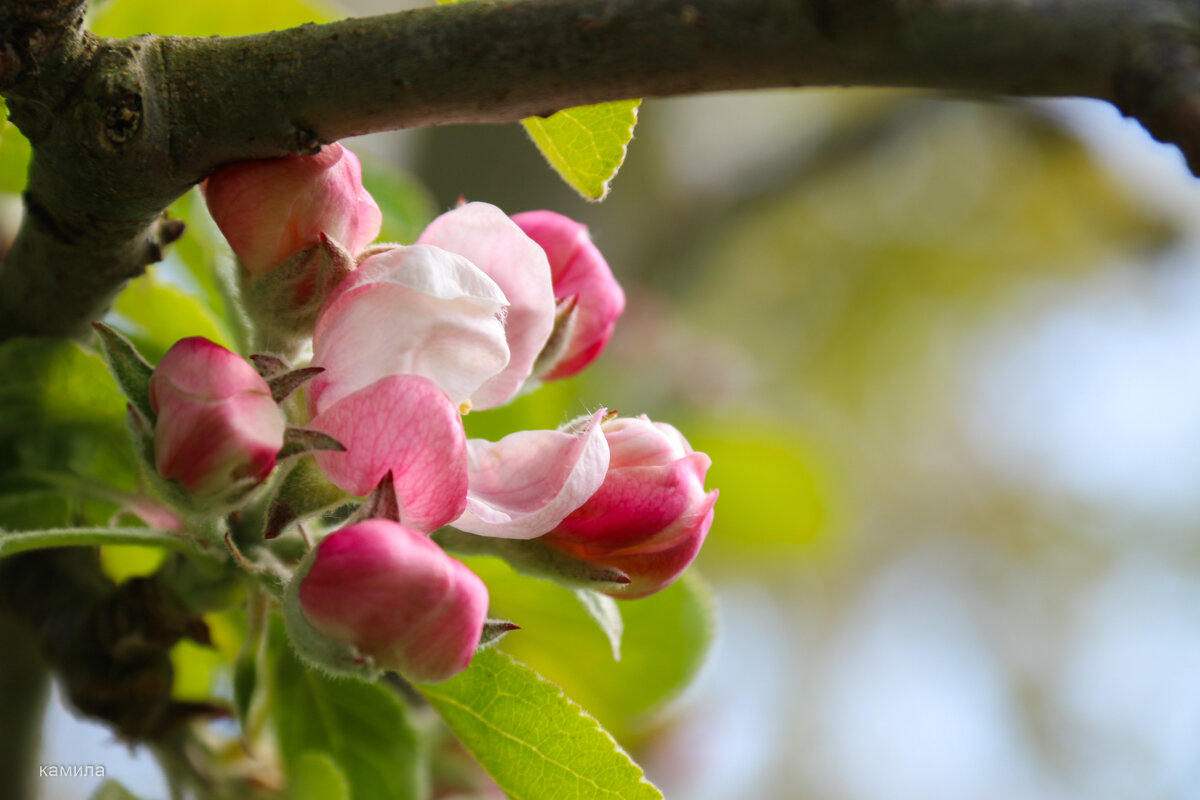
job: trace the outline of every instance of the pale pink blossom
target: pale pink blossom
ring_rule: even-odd
[[[315,156],[289,155],[274,159],[234,162],[218,168],[205,182],[205,195],[210,212],[248,274],[261,275],[299,253],[319,244],[322,234],[353,255],[378,237],[382,218],[380,210],[362,184],[360,162],[354,154],[336,143],[324,146]]]
[[[474,439],[468,441],[468,488],[466,512],[452,524],[462,530],[479,535],[515,539],[535,538],[551,530],[596,492],[603,482],[609,463],[609,449],[600,424],[606,412],[602,409],[589,417],[578,420],[559,431],[549,430],[523,431],[511,434],[496,442]]]
[[[643,417],[621,418],[604,423],[603,430],[610,450],[609,467],[602,485],[590,498],[539,541],[575,557],[620,569],[630,577],[631,584],[611,591],[615,597],[634,598],[651,594],[671,584],[695,557],[711,526],[717,491],[705,492],[704,480],[711,461],[706,454],[695,452],[675,427]]]
[[[346,448],[345,452],[321,451],[314,454],[322,470],[335,485],[353,495],[366,496],[390,473],[400,509],[401,523],[427,533],[459,517],[466,506],[467,476],[466,439],[458,412],[437,384],[419,375],[393,375],[382,379],[333,403],[310,422],[310,427],[328,433]]]
[[[180,340],[162,357],[149,382],[149,403],[156,416],[154,427],[155,466],[161,476],[176,480],[194,493],[212,493],[245,478],[263,479],[271,472],[284,440],[286,424],[266,382],[245,359],[200,336]]]
[[[489,204],[473,202],[461,206],[436,218],[419,237],[418,244],[431,245],[464,257],[493,279],[508,301],[505,328],[510,357],[506,366],[473,392],[470,399],[473,409],[481,410],[503,405],[515,396],[532,373],[534,365],[554,327],[555,305],[550,269],[545,252],[499,209]]]
[[[330,533],[318,546],[316,556],[298,588],[301,610],[314,629],[329,638],[351,644],[382,668],[394,670],[415,682],[431,683],[446,680],[467,667],[478,645],[489,605],[486,585],[464,565],[449,556],[425,534],[388,520],[372,519]]]
[[[625,308],[625,296],[603,256],[590,237],[586,226],[553,211],[539,210],[514,214],[512,220],[546,252],[550,266],[555,300],[560,304],[572,304],[573,310],[564,320],[567,329],[560,334],[565,339],[557,344],[554,362],[540,366],[543,380],[562,379],[578,373],[600,354],[613,334],[615,323]]]
[[[479,268],[460,255],[429,246],[392,247],[371,255],[335,289],[317,320],[313,341],[315,365],[325,369],[308,387],[308,406],[314,415],[387,375],[410,374],[428,377],[444,390],[456,407],[466,402],[487,380],[504,369],[510,358],[502,319],[508,303],[500,287]]]

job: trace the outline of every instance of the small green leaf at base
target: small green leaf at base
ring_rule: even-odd
[[[156,417],[150,405],[149,394],[149,384],[154,370],[129,339],[111,327],[101,322],[94,322],[93,327],[97,332],[102,348],[102,352],[109,369],[122,392],[146,420],[152,420]]]
[[[542,154],[563,179],[587,200],[601,200],[606,196],[610,182],[622,164],[637,121],[637,113],[641,100],[636,99],[563,109],[547,117],[533,117],[522,120],[522,124]]]
[[[575,800],[662,800],[662,793],[645,779],[643,772],[593,717],[564,695],[557,686],[500,651],[488,648],[476,654],[468,670],[442,683],[417,687],[506,794],[514,800],[538,800],[542,798],[571,798]]]
[[[623,619],[617,603],[612,597],[588,589],[575,589],[574,593],[590,616],[597,624],[608,639],[612,649],[613,660],[617,662],[621,661],[621,642],[624,626]]]

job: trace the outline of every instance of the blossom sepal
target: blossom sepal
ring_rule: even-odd
[[[274,269],[264,272],[240,271],[243,305],[254,323],[261,342],[267,349],[292,356],[302,341],[312,335],[318,314],[336,286],[355,269],[355,260],[352,254],[331,238],[321,233],[319,244],[295,254]]]
[[[346,448],[335,438],[321,431],[300,427],[290,426],[285,429],[284,442],[283,446],[276,456],[277,462],[289,458],[318,451],[344,452]]]
[[[526,390],[536,387],[541,384],[543,377],[552,371],[566,356],[579,318],[578,296],[571,296],[557,301],[556,302],[553,330],[534,363],[532,375],[526,386]]]
[[[300,369],[283,371],[268,377],[264,376],[271,391],[272,396],[276,403],[282,403],[303,385],[325,370],[320,367],[306,367]]]
[[[296,459],[285,463],[291,467],[281,480],[267,508],[263,525],[262,539],[271,540],[283,534],[295,524],[317,516],[332,512],[342,506],[351,507],[355,499],[329,481],[313,459]]]
[[[363,500],[359,506],[346,521],[346,525],[351,525],[371,519],[384,519],[396,522],[401,522],[402,511],[400,501],[396,491],[394,474],[389,470],[376,486]]]
[[[149,398],[149,384],[154,368],[140,353],[132,342],[118,331],[102,322],[94,322],[92,327],[96,330],[101,346],[101,353],[120,390],[145,420],[152,423],[155,417]]]
[[[631,578],[620,569],[583,560],[547,546],[539,539],[523,540],[479,536],[450,528],[444,528],[434,533],[433,538],[449,552],[462,556],[486,555],[501,558],[520,573],[532,577],[544,578],[569,588],[603,590],[610,589],[615,590],[631,582]]]
[[[497,619],[487,619],[484,623],[479,642],[476,651],[480,650],[498,643],[508,633],[521,629],[520,625],[510,621]]]

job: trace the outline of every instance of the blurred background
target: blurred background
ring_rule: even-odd
[[[426,129],[354,141],[350,146],[405,187],[404,202],[440,213],[463,196],[515,211],[547,207],[586,222],[628,294],[628,309],[605,356],[581,377],[533,396],[473,431],[479,436],[522,423],[550,427],[598,405],[673,423],[714,460],[707,486],[721,489],[714,527],[695,568],[711,586],[717,630],[713,647],[690,688],[651,709],[606,707],[602,685],[612,670],[599,632],[585,632],[596,653],[595,674],[554,675],[617,735],[671,800],[969,800],[1164,799],[1200,797],[1200,313],[1200,188],[1174,149],[1157,144],[1108,105],[1083,101],[991,102],[905,92],[808,90],[646,101],[627,160],[604,203],[584,203],[548,169],[518,126]],[[148,759],[128,755],[107,733],[58,711],[48,717],[44,762],[100,763],[150,798],[163,790]],[[78,796],[61,780],[43,785],[47,798]]]

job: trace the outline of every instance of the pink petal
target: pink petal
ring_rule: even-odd
[[[368,494],[391,471],[395,489],[401,508],[401,523],[427,533],[460,516],[466,505],[467,473],[465,435],[458,412],[438,386],[428,379],[417,375],[397,375],[384,378],[336,402],[312,420],[309,426],[332,435],[348,449],[344,453],[321,451],[316,454],[317,461],[330,480],[345,491],[360,496]]]
[[[553,330],[555,303],[549,265],[544,251],[499,209],[486,203],[468,203],[435,219],[420,236],[418,244],[430,244],[464,256],[494,280],[503,292],[509,303],[506,321],[506,335],[511,356],[506,368],[483,384],[471,397],[473,407],[481,410],[501,405],[515,396],[530,375],[535,361]]]
[[[508,349],[501,317],[507,300],[493,281],[463,257],[429,246],[396,247],[368,258],[336,288],[316,323],[313,365],[326,369],[308,387],[309,410],[318,414],[337,401],[387,375],[410,374],[427,376],[447,393],[456,407],[508,363]]]
[[[533,539],[552,529],[596,492],[604,480],[608,465],[608,446],[600,425],[606,411],[602,409],[593,415],[585,430],[575,433],[546,430],[516,432],[494,443],[483,440],[468,440],[468,467],[469,485],[466,512],[452,524],[462,530],[479,535],[516,539]]]
[[[678,430],[667,423],[653,422],[645,414],[637,417],[621,417],[605,423],[604,430],[611,449],[613,469],[628,466],[660,466],[669,464],[693,452],[692,447]]]

